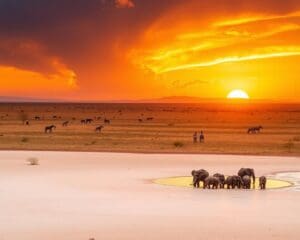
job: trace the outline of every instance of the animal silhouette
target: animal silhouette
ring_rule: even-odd
[[[54,128],[55,130],[56,128],[56,126],[54,125],[49,125],[51,126],[46,126],[45,129],[45,133],[52,133]]]
[[[101,131],[103,127],[101,124],[100,126],[99,126],[95,128],[95,132],[101,132]]]
[[[68,127],[69,121],[66,121],[62,123],[62,126],[66,127],[67,125]]]

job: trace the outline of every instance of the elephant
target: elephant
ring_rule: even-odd
[[[238,176],[240,176],[242,178],[247,175],[248,176],[251,178],[252,176],[253,184],[253,188],[255,188],[255,174],[254,169],[250,168],[241,168],[238,172]]]
[[[191,173],[191,174],[193,177],[193,186],[199,188],[200,186],[200,181],[202,181],[204,186],[204,182],[205,180],[209,175],[209,174],[206,170],[202,169],[198,170],[193,170]]]
[[[228,176],[225,180],[224,185],[227,185],[227,189],[233,188],[233,180],[232,176]]]
[[[211,189],[212,186],[212,189],[218,189],[219,183],[219,179],[216,177],[209,176],[205,179],[204,184],[204,188],[203,186],[204,190],[206,188]]]
[[[219,182],[220,188],[224,188],[225,180],[225,176],[223,174],[217,173],[212,176],[218,178]]]
[[[236,187],[240,189],[242,185],[242,180],[240,176],[234,175],[232,176],[228,176],[226,179],[224,184],[228,185],[227,186],[227,189],[231,189],[229,188],[235,189]]]
[[[246,189],[250,189],[251,187],[251,178],[249,176],[245,175],[242,179],[243,188]]]
[[[265,176],[261,176],[259,179],[259,183],[260,189],[266,189],[266,186],[267,180]]]

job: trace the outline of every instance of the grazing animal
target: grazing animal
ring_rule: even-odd
[[[225,176],[223,174],[217,173],[212,176],[218,178],[219,182],[220,188],[224,188],[225,182]]]
[[[152,121],[154,118],[153,117],[149,117],[145,120],[150,121]]]
[[[245,175],[242,179],[243,187],[245,189],[250,189],[251,187],[251,178],[249,176]]]
[[[110,120],[105,118],[104,121],[105,124],[110,124],[111,123]]]
[[[25,125],[29,126],[28,125],[30,124],[28,120],[26,120],[25,123]]]
[[[261,176],[259,179],[259,183],[260,189],[263,189],[261,190],[266,189],[267,178],[265,176]]]
[[[241,168],[238,172],[238,176],[240,176],[242,178],[247,175],[248,176],[251,178],[252,178],[253,182],[253,188],[255,188],[255,174],[254,169],[250,168]]]
[[[143,122],[143,120],[142,119],[138,119],[139,122]]]
[[[49,125],[51,126],[46,126],[45,129],[45,133],[52,133],[53,129],[56,129],[56,126],[54,125]]]
[[[82,121],[81,119],[81,124],[86,124],[86,120],[84,118]]]
[[[86,120],[85,118],[85,123],[88,124],[92,123],[93,121],[93,119],[87,118]]]
[[[66,127],[67,125],[68,127],[69,121],[66,121],[62,123],[62,126]]]
[[[59,118],[55,115],[51,118],[55,119]]]
[[[209,174],[206,170],[202,169],[198,170],[193,170],[191,173],[191,174],[193,177],[193,186],[199,188],[200,186],[200,181],[202,181],[203,182],[203,186],[204,186],[204,182],[207,177],[209,176]]]
[[[103,127],[102,125],[95,128],[96,133],[97,132],[101,132],[101,131]]]
[[[36,117],[33,119],[37,120],[41,120],[42,119],[38,116],[34,116]]]
[[[260,130],[264,127],[260,126],[254,126],[256,127],[252,127],[248,129],[247,133],[250,134],[255,134],[260,132]]]
[[[209,176],[205,179],[204,184],[204,188],[203,186],[204,190],[206,188],[211,189],[209,188],[216,189],[217,189],[219,185],[219,179],[215,177]]]

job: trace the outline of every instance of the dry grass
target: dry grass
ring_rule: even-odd
[[[0,149],[18,149],[92,151],[154,152],[219,153],[278,155],[300,155],[300,105],[265,105],[241,106],[231,105],[225,106],[210,104],[205,105],[181,104],[0,104]],[[205,143],[194,144],[192,138],[193,132],[204,130],[205,136]],[[249,126],[262,125],[264,128],[260,134],[247,135],[246,131]],[[44,134],[44,126],[54,124],[58,127],[52,134]],[[21,111],[29,118],[30,126],[24,125],[20,116]],[[82,125],[80,119],[91,118],[95,119],[92,124]],[[101,133],[95,133],[95,126],[104,125]],[[111,119],[111,124],[103,124],[103,118]],[[70,121],[69,126],[62,127],[63,121]],[[42,120],[34,120],[34,116],[40,116]],[[153,120],[146,119],[153,116]],[[140,123],[138,119],[144,119]],[[102,117],[98,121],[97,117]]]

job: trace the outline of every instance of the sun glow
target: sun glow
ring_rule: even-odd
[[[234,90],[232,90],[227,96],[228,99],[249,99],[249,96],[245,91],[238,89]]]

